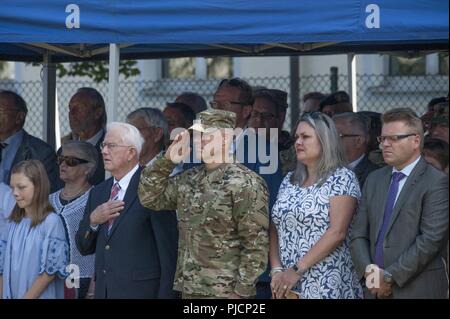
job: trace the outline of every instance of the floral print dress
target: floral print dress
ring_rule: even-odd
[[[330,198],[334,196],[350,196],[359,200],[361,196],[357,178],[353,172],[346,168],[338,168],[334,173],[330,175],[322,185],[315,184],[308,187],[301,187],[290,182],[292,172],[288,173],[281,184],[277,200],[272,211],[272,220],[277,229],[280,256],[283,267],[291,267],[313,247],[320,239],[328,228],[330,223],[329,211],[330,205]],[[301,298],[308,299],[354,299],[363,297],[363,292],[353,265],[350,254],[347,234],[347,238],[337,248],[326,257],[314,265],[306,272],[293,289],[300,293]]]

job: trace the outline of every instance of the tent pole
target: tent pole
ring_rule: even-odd
[[[47,143],[54,148],[56,147],[55,122],[56,99],[56,68],[55,64],[51,62],[51,54],[49,51],[45,51],[43,58],[43,108],[44,112],[43,123],[43,136]]]
[[[119,70],[120,50],[117,44],[111,42],[109,53],[109,74],[108,97],[108,102],[106,107],[108,118],[108,122],[112,122],[117,120],[118,106],[118,86]]]
[[[300,75],[299,56],[290,56],[290,96],[291,116],[291,120],[290,127],[291,125],[291,130],[295,129],[294,127],[296,123],[300,113]]]
[[[348,85],[348,92],[350,96],[353,109],[353,113],[358,111],[357,100],[357,93],[356,72],[356,55],[353,53],[349,53],[348,55],[347,53]]]

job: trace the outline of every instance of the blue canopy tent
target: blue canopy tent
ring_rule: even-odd
[[[308,0],[265,0],[261,1],[189,0],[150,1],[146,0],[123,1],[83,0],[76,1],[76,5],[70,1],[52,0],[3,0],[0,13],[0,60],[42,61],[43,50],[49,49],[54,52],[52,59],[56,62],[106,58],[108,50],[103,49],[110,43],[128,44],[121,51],[122,58],[151,58],[202,55],[265,55],[308,54],[347,52],[365,52],[401,50],[446,50],[448,43],[448,2],[444,0],[328,0],[324,1]]]
[[[228,0],[175,0],[159,1],[139,0],[125,1],[79,0],[75,4],[69,1],[53,0],[2,0],[0,14],[0,60],[29,61],[43,61],[49,85],[44,89],[44,105],[47,116],[47,140],[54,143],[54,126],[54,71],[51,67],[52,63],[74,61],[104,59],[110,59],[110,89],[109,104],[113,113],[115,108],[119,56],[124,59],[166,58],[171,57],[228,55],[237,56],[325,54],[342,53],[363,53],[401,50],[428,51],[448,50],[448,2],[444,0],[328,0],[324,1],[308,0],[264,0],[260,1]]]

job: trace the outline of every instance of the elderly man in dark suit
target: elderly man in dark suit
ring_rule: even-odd
[[[111,173],[112,177],[96,186],[91,192],[85,210],[85,215],[80,224],[76,237],[77,246],[82,255],[95,254],[95,298],[174,298],[173,284],[177,254],[177,232],[176,217],[174,212],[152,212],[142,206],[138,199],[137,192],[141,171],[138,162],[143,143],[143,138],[135,127],[129,124],[116,122],[108,125],[107,132],[102,147],[105,169]]]
[[[349,112],[334,115],[333,119],[341,139],[349,165],[349,167],[356,174],[361,190],[369,173],[379,168],[378,166],[374,164],[369,160],[367,155],[369,138],[368,126],[363,117],[355,113]]]
[[[366,278],[366,297],[389,298],[447,298],[448,283],[443,257],[446,243],[448,239],[448,177],[427,163],[421,156],[423,145],[423,129],[421,121],[411,109],[395,109],[382,114],[382,132],[379,140],[386,166],[369,174],[363,189],[359,210],[355,218],[351,239],[351,252],[354,263],[361,278]]]
[[[23,98],[15,92],[4,90],[0,90],[0,181],[9,184],[12,167],[23,160],[37,159],[43,163],[49,178],[52,192],[57,190],[58,170],[55,151],[52,147],[43,141],[27,133],[23,128],[28,110],[25,102]]]

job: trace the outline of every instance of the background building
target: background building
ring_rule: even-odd
[[[122,76],[119,87],[119,110],[117,120],[124,120],[126,115],[134,109],[146,106],[164,108],[166,102],[174,100],[177,95],[184,91],[196,91],[210,101],[220,79],[227,77],[240,77],[247,80],[253,85],[260,85],[290,91],[290,57],[244,57],[240,58],[218,57],[216,58],[184,58],[165,60],[141,60],[136,63],[141,74],[124,80]],[[448,52],[420,55],[408,53],[392,55],[380,54],[356,55],[356,71],[357,109],[381,112],[396,107],[412,107],[419,115],[425,112],[428,101],[435,97],[447,95],[449,82]],[[24,96],[29,108],[29,113],[25,127],[31,134],[42,137],[42,67],[28,64],[10,62],[1,64],[0,73],[0,89],[11,89]],[[321,56],[299,56],[300,79],[299,83],[300,97],[311,91],[318,91],[326,94],[336,90],[348,90],[347,55],[325,55]],[[65,77],[57,79],[57,101],[60,136],[69,133],[68,114],[68,101],[78,88],[84,86],[92,86],[102,93],[107,104],[107,82],[97,83],[87,77]],[[288,113],[285,127],[290,128],[291,120]]]

